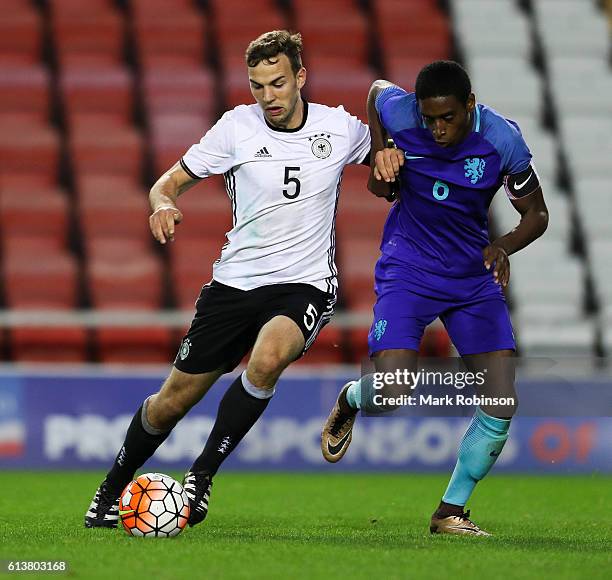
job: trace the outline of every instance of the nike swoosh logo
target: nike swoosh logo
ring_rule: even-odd
[[[413,156],[406,154],[405,153],[405,157],[407,160],[422,159],[425,157],[423,156]]]
[[[330,454],[334,455],[338,453],[342,448],[345,444],[348,439],[351,435],[351,431],[349,431],[339,442],[339,443],[335,445],[330,445],[328,442],[328,450]]]
[[[134,513],[135,510],[119,510],[119,515],[125,515],[130,513]]]
[[[514,189],[518,191],[519,190],[523,188],[529,180],[533,172],[530,172],[530,173],[526,180],[520,184],[515,184]]]

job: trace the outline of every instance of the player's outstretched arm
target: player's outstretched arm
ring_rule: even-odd
[[[178,162],[160,177],[150,190],[149,200],[152,212],[149,218],[149,223],[152,234],[156,240],[163,244],[168,240],[173,241],[174,237],[175,224],[179,223],[184,217],[176,205],[177,197],[182,194],[199,181],[188,174]]]
[[[371,139],[370,166],[371,171],[368,181],[368,188],[371,192],[380,197],[385,197],[390,200],[394,199],[393,189],[390,183],[394,181],[396,173],[393,172],[393,161],[389,160],[396,154],[391,153],[395,149],[386,149],[388,136],[381,122],[375,105],[377,96],[386,88],[394,85],[386,80],[377,80],[372,84],[368,95],[367,104],[368,125],[370,129]],[[385,168],[388,164],[391,171],[390,175]],[[398,165],[397,170],[399,173],[399,162],[395,161]],[[383,176],[380,169],[383,169]],[[393,177],[391,180],[391,173]]]
[[[539,185],[533,192],[524,197],[512,199],[512,204],[521,215],[520,224],[510,232],[494,241],[483,250],[484,265],[488,269],[494,267],[493,273],[495,281],[503,286],[507,286],[510,275],[510,269],[508,256],[522,249],[530,244],[543,234],[547,228],[549,217],[548,210],[543,195],[542,190]]]

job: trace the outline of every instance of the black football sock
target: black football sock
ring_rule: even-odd
[[[266,408],[274,390],[259,389],[249,384],[244,371],[246,388],[243,384],[243,379],[240,375],[231,385],[221,400],[215,422],[202,453],[195,461],[191,469],[194,472],[205,472],[214,475],[222,463],[230,454],[259,418]]]
[[[107,474],[106,479],[110,487],[120,493],[127,484],[132,480],[135,473],[155,452],[160,445],[166,440],[172,429],[162,431],[154,428],[148,423],[145,412],[148,402],[148,398],[135,414],[128,428],[124,443],[117,456],[111,469]]]
[[[441,501],[434,515],[435,517],[439,518],[443,518],[451,516],[457,516],[459,517],[463,515],[465,506],[460,506],[448,503]]]

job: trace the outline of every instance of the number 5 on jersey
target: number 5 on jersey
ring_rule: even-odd
[[[288,185],[290,184],[295,185],[294,191],[293,188],[283,189],[283,195],[288,199],[292,200],[298,197],[300,192],[301,187],[301,183],[297,176],[291,176],[291,172],[299,172],[301,167],[285,167],[284,178],[284,185]]]
[[[304,323],[307,330],[310,331],[314,328],[317,319],[318,313],[314,305],[309,303],[304,316]]]

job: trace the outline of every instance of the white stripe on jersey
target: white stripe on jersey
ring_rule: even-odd
[[[242,105],[226,113],[202,139],[188,150],[182,160],[183,167],[201,179],[213,174],[224,174],[225,183],[232,206],[233,228],[227,235],[228,241],[213,268],[213,278],[221,283],[244,290],[272,284],[291,283],[307,283],[334,295],[337,287],[337,271],[335,263],[335,220],[343,168],[348,164],[362,162],[371,147],[368,127],[339,107],[333,108],[322,105],[305,103],[306,122],[299,129],[280,131],[268,126],[258,105]]]

